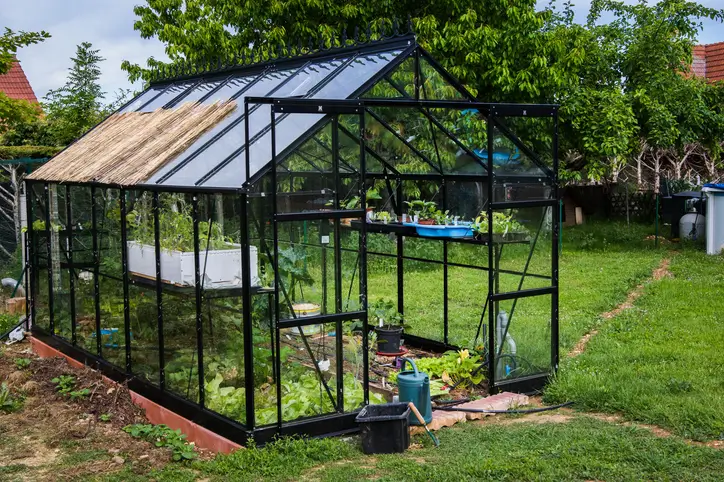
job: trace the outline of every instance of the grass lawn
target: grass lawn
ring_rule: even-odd
[[[601,330],[590,342],[585,352],[577,358],[564,361],[556,381],[546,391],[546,401],[575,400],[577,408],[610,412],[619,412],[631,419],[659,425],[685,437],[697,439],[724,439],[724,359],[721,354],[724,343],[724,298],[722,292],[724,258],[708,256],[699,251],[683,250],[673,255],[670,269],[674,277],[648,284],[633,309],[627,310],[603,325]]]
[[[419,447],[398,455],[365,456],[349,443],[339,439],[298,441],[283,440],[264,449],[241,450],[229,456],[220,456],[210,462],[197,462],[188,467],[168,466],[163,471],[139,476],[129,469],[102,480],[110,481],[141,481],[150,476],[159,481],[227,480],[242,481],[273,480],[310,480],[337,481],[341,480],[424,481],[493,480],[497,481],[574,480],[720,480],[724,467],[724,457],[720,450],[704,447],[695,447],[675,438],[659,438],[644,429],[613,424],[583,416],[579,416],[563,423],[466,424],[438,432],[442,444],[436,449],[422,435],[415,438]]]
[[[129,461],[111,475],[78,474],[78,480],[126,481],[263,480],[381,480],[385,481],[470,480],[702,480],[721,480],[724,469],[723,450],[689,443],[683,437],[701,440],[719,439],[724,435],[724,368],[720,350],[724,343],[724,297],[719,296],[724,259],[685,249],[673,252],[670,245],[654,249],[653,242],[643,240],[653,229],[619,223],[593,224],[564,230],[564,249],[561,259],[560,321],[562,365],[557,379],[546,389],[545,400],[551,403],[574,399],[576,411],[566,410],[563,414],[496,417],[494,421],[464,423],[437,432],[442,445],[435,449],[425,436],[414,436],[412,449],[400,455],[366,456],[359,451],[357,439],[293,440],[285,438],[262,449],[252,448],[206,461],[181,464],[170,463],[161,469],[141,469]],[[485,271],[463,269],[450,271],[450,341],[468,342],[480,316],[487,279]],[[439,282],[442,271],[421,266],[404,284],[409,305],[405,310],[412,330],[441,337],[441,294],[432,282]],[[545,311],[548,301],[542,299],[518,306],[511,327],[522,351],[546,353]],[[664,258],[670,258],[673,277],[648,283],[634,307],[607,321],[600,316],[625,300],[628,293],[648,277]],[[370,275],[370,298],[396,298],[396,274],[378,261],[377,271]],[[618,412],[628,419],[657,425],[674,432],[668,437],[642,427],[594,418],[583,411]],[[584,334],[596,326],[599,331],[582,354],[572,360],[564,355]],[[22,466],[0,467],[0,479],[20,477]],[[547,251],[543,250],[534,257],[533,268],[545,270]],[[507,277],[500,284],[515,287],[518,281]],[[521,262],[513,250],[506,263]]]

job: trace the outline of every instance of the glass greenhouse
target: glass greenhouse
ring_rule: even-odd
[[[153,81],[142,93],[26,179],[28,311],[34,335],[42,341],[128,385],[134,391],[234,441],[264,443],[277,434],[325,435],[355,430],[354,416],[365,403],[381,403],[392,394],[379,374],[373,327],[379,322],[369,307],[389,303],[402,317],[404,348],[438,351],[467,348],[485,353],[484,372],[489,393],[505,390],[530,392],[541,387],[558,366],[558,265],[557,106],[480,103],[408,35],[263,61],[199,72],[187,69]]]

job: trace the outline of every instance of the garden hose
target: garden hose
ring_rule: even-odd
[[[550,406],[541,407],[529,409],[498,410],[478,409],[469,408],[469,409],[452,406],[437,407],[437,410],[448,411],[454,411],[472,413],[506,414],[527,414],[536,413],[554,410],[572,405],[574,401],[570,401],[561,404]]]

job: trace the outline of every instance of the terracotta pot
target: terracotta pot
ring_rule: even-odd
[[[423,220],[418,220],[418,223],[416,224],[425,225],[434,225],[435,223],[436,222],[432,219],[421,219]]]

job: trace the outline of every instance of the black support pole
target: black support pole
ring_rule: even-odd
[[[53,273],[52,266],[53,262],[52,251],[52,232],[50,212],[51,211],[50,200],[50,191],[49,186],[46,182],[44,185],[45,205],[45,216],[47,243],[46,249],[47,253],[47,261],[48,291],[49,328],[50,335],[55,335],[54,324],[54,300],[53,277]]]
[[[71,195],[71,186],[65,185],[66,229],[68,238],[67,245],[67,253],[69,280],[70,298],[71,333],[71,343],[75,346],[77,342],[76,329],[76,310],[75,287],[75,271],[73,261],[73,240],[74,230],[72,220]]]
[[[399,232],[396,236],[397,248],[396,264],[397,278],[397,304],[398,312],[402,315],[404,315],[404,238]],[[398,214],[401,219],[404,208],[402,185],[402,180],[398,177],[397,182],[398,204],[400,212]],[[403,317],[403,326],[404,324],[404,316]]]
[[[123,296],[124,306],[123,310],[124,316],[125,353],[126,357],[125,365],[126,369],[126,373],[130,375],[132,371],[131,358],[130,306],[129,293],[129,277],[127,247],[128,239],[126,216],[127,218],[126,193],[125,189],[119,190],[120,200],[121,255],[122,262]]]
[[[492,206],[493,202],[494,181],[493,158],[493,126],[492,119],[489,118],[486,126],[487,130],[487,143],[488,187],[487,213],[488,221],[488,264],[489,268],[488,275],[488,297],[487,302],[488,308],[488,347],[487,351],[488,357],[488,371],[489,389],[493,394],[495,391],[495,368],[496,360],[494,359],[495,347],[495,319],[497,315],[493,300],[495,279],[497,275],[494,268],[494,260],[495,248],[493,240],[493,210]]]
[[[245,400],[246,414],[245,424],[250,431],[256,426],[255,418],[255,396],[253,361],[254,353],[251,301],[251,275],[248,212],[247,194],[240,194],[240,221],[242,276],[242,301],[243,331],[245,386],[246,396]]]
[[[204,382],[203,347],[203,319],[202,315],[203,304],[202,283],[200,269],[199,227],[199,217],[198,194],[192,194],[192,212],[193,232],[194,254],[195,294],[196,322],[197,346],[197,351],[199,395],[199,405],[203,408],[205,404]]]
[[[444,324],[443,329],[443,341],[446,346],[449,342],[449,283],[448,278],[449,274],[448,269],[448,242],[443,239],[443,319]],[[443,213],[447,211],[447,190],[444,177],[441,182],[442,208]]]
[[[367,221],[365,216],[361,221],[360,238],[360,253],[359,260],[360,264],[359,269],[361,311],[364,311],[362,339],[363,351],[363,381],[364,405],[369,404],[369,343],[368,332],[369,328],[368,321],[367,272]],[[365,113],[363,110],[360,114],[360,184],[362,188],[360,199],[362,211],[366,213],[366,156],[365,133],[366,128],[365,123]]]
[[[344,413],[344,367],[343,324],[342,320],[337,320],[335,329],[336,377],[337,412]],[[343,289],[342,276],[342,258],[340,228],[340,218],[335,218],[334,223],[334,248],[335,270],[335,313],[342,313],[342,293]],[[334,115],[331,126],[332,156],[332,168],[334,179],[334,210],[340,210],[341,179],[339,173],[339,117]],[[323,324],[321,329],[325,329]],[[363,193],[360,198],[364,197]]]
[[[33,186],[26,181],[25,185],[26,213],[26,222],[27,226],[26,237],[26,275],[28,279],[26,283],[26,329],[29,330],[31,321],[34,325],[36,319],[35,302],[37,286],[36,279],[36,272],[38,264],[35,252],[35,235],[33,227]]]
[[[282,426],[281,366],[280,353],[280,333],[279,324],[280,314],[279,291],[280,287],[278,255],[279,251],[279,241],[278,222],[276,218],[278,208],[277,203],[277,178],[276,145],[276,128],[273,109],[271,109],[271,182],[270,190],[272,194],[271,199],[272,207],[273,251],[272,261],[274,276],[274,318],[272,321],[276,345],[274,364],[275,363],[277,376],[276,380],[277,426],[278,431],[281,432]]]
[[[552,348],[551,358],[552,368],[554,372],[558,370],[559,360],[559,254],[559,244],[560,228],[561,222],[559,209],[551,208],[553,224],[552,227],[552,284],[555,289],[551,301],[551,350]],[[553,183],[553,194],[555,200],[559,200],[558,163],[558,114],[556,110],[554,114],[553,137],[553,172],[554,176]]]
[[[91,218],[93,265],[94,299],[95,320],[96,340],[96,350],[98,358],[102,357],[101,321],[100,294],[100,283],[99,279],[100,273],[100,252],[98,234],[97,211],[97,188],[93,185],[90,189],[92,202],[91,203]]]
[[[158,192],[153,192],[153,199],[154,235],[154,245],[156,285],[157,323],[159,358],[159,385],[161,390],[165,390],[166,386],[165,381],[165,349],[164,334],[163,311],[163,287],[161,263],[160,214],[160,201]]]

